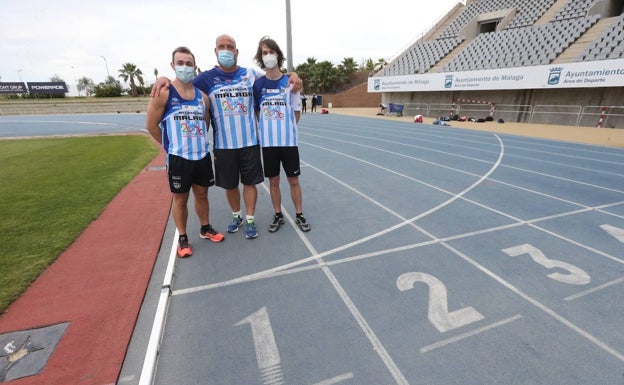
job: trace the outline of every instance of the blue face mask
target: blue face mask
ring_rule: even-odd
[[[190,82],[194,78],[195,74],[195,70],[193,67],[183,66],[175,66],[175,70],[176,76],[181,81],[186,84]]]
[[[228,50],[220,50],[217,52],[218,58],[218,63],[222,66],[228,68],[232,67],[235,63],[234,53]]]

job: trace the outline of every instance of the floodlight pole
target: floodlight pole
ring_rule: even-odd
[[[287,68],[288,72],[292,72],[294,70],[293,66],[292,49],[291,17],[290,0],[286,0],[286,24],[287,46]]]
[[[107,80],[107,82],[109,77],[110,79],[110,73],[108,67],[106,58],[103,56],[100,57],[104,60],[107,72],[108,77]]]
[[[78,87],[78,84],[74,70],[74,66],[71,66],[72,72],[74,78],[77,91],[77,95],[80,96],[80,91]]]

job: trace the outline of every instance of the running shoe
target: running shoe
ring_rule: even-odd
[[[245,235],[247,239],[252,239],[257,237],[258,233],[256,228],[255,221],[249,220],[247,220],[245,224],[245,230],[246,234]]]
[[[236,233],[243,223],[243,219],[239,216],[237,215],[233,217],[233,221],[228,225],[227,230],[228,233]]]
[[[272,223],[269,226],[269,232],[275,232],[279,230],[280,226],[284,224],[285,222],[283,218],[283,216],[275,214],[274,214]]]
[[[177,250],[177,254],[179,258],[184,258],[188,257],[192,255],[192,251],[189,243],[188,240],[179,240]]]
[[[221,233],[217,232],[210,224],[207,225],[202,227],[200,231],[200,237],[204,239],[208,239],[212,241],[213,242],[219,242],[223,241],[224,237]]]
[[[305,217],[301,216],[297,216],[295,221],[298,227],[304,232],[310,231],[311,228],[309,223],[306,221]]]

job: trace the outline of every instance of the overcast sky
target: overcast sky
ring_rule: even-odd
[[[217,62],[213,51],[217,35],[226,33],[235,37],[239,51],[239,65],[256,66],[252,59],[261,36],[268,35],[275,39],[286,54],[286,0],[188,0],[184,1],[158,0],[0,0],[0,76],[2,82],[22,81],[48,81],[57,74],[74,90],[75,78],[89,77],[97,84],[105,79],[108,72],[117,79],[123,63],[133,63],[141,70],[147,83],[154,81],[154,68],[163,76],[173,76],[169,66],[171,51],[179,45],[186,45],[194,52],[198,66],[203,70],[211,68]],[[337,65],[346,57],[351,57],[359,64],[366,59],[392,59],[431,27],[456,4],[458,0],[417,1],[411,0],[377,1],[361,0],[291,0],[292,54],[294,67],[312,57],[318,62],[327,60]]]

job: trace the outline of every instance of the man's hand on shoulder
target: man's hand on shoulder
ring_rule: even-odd
[[[293,91],[297,92],[298,91],[302,91],[303,89],[303,82],[296,72],[291,72],[289,74],[288,72],[289,80],[288,84],[292,84],[293,86]]]
[[[151,97],[160,96],[160,91],[164,88],[168,89],[171,83],[171,82],[168,78],[164,77],[159,77],[154,84],[151,91],[150,95]]]

